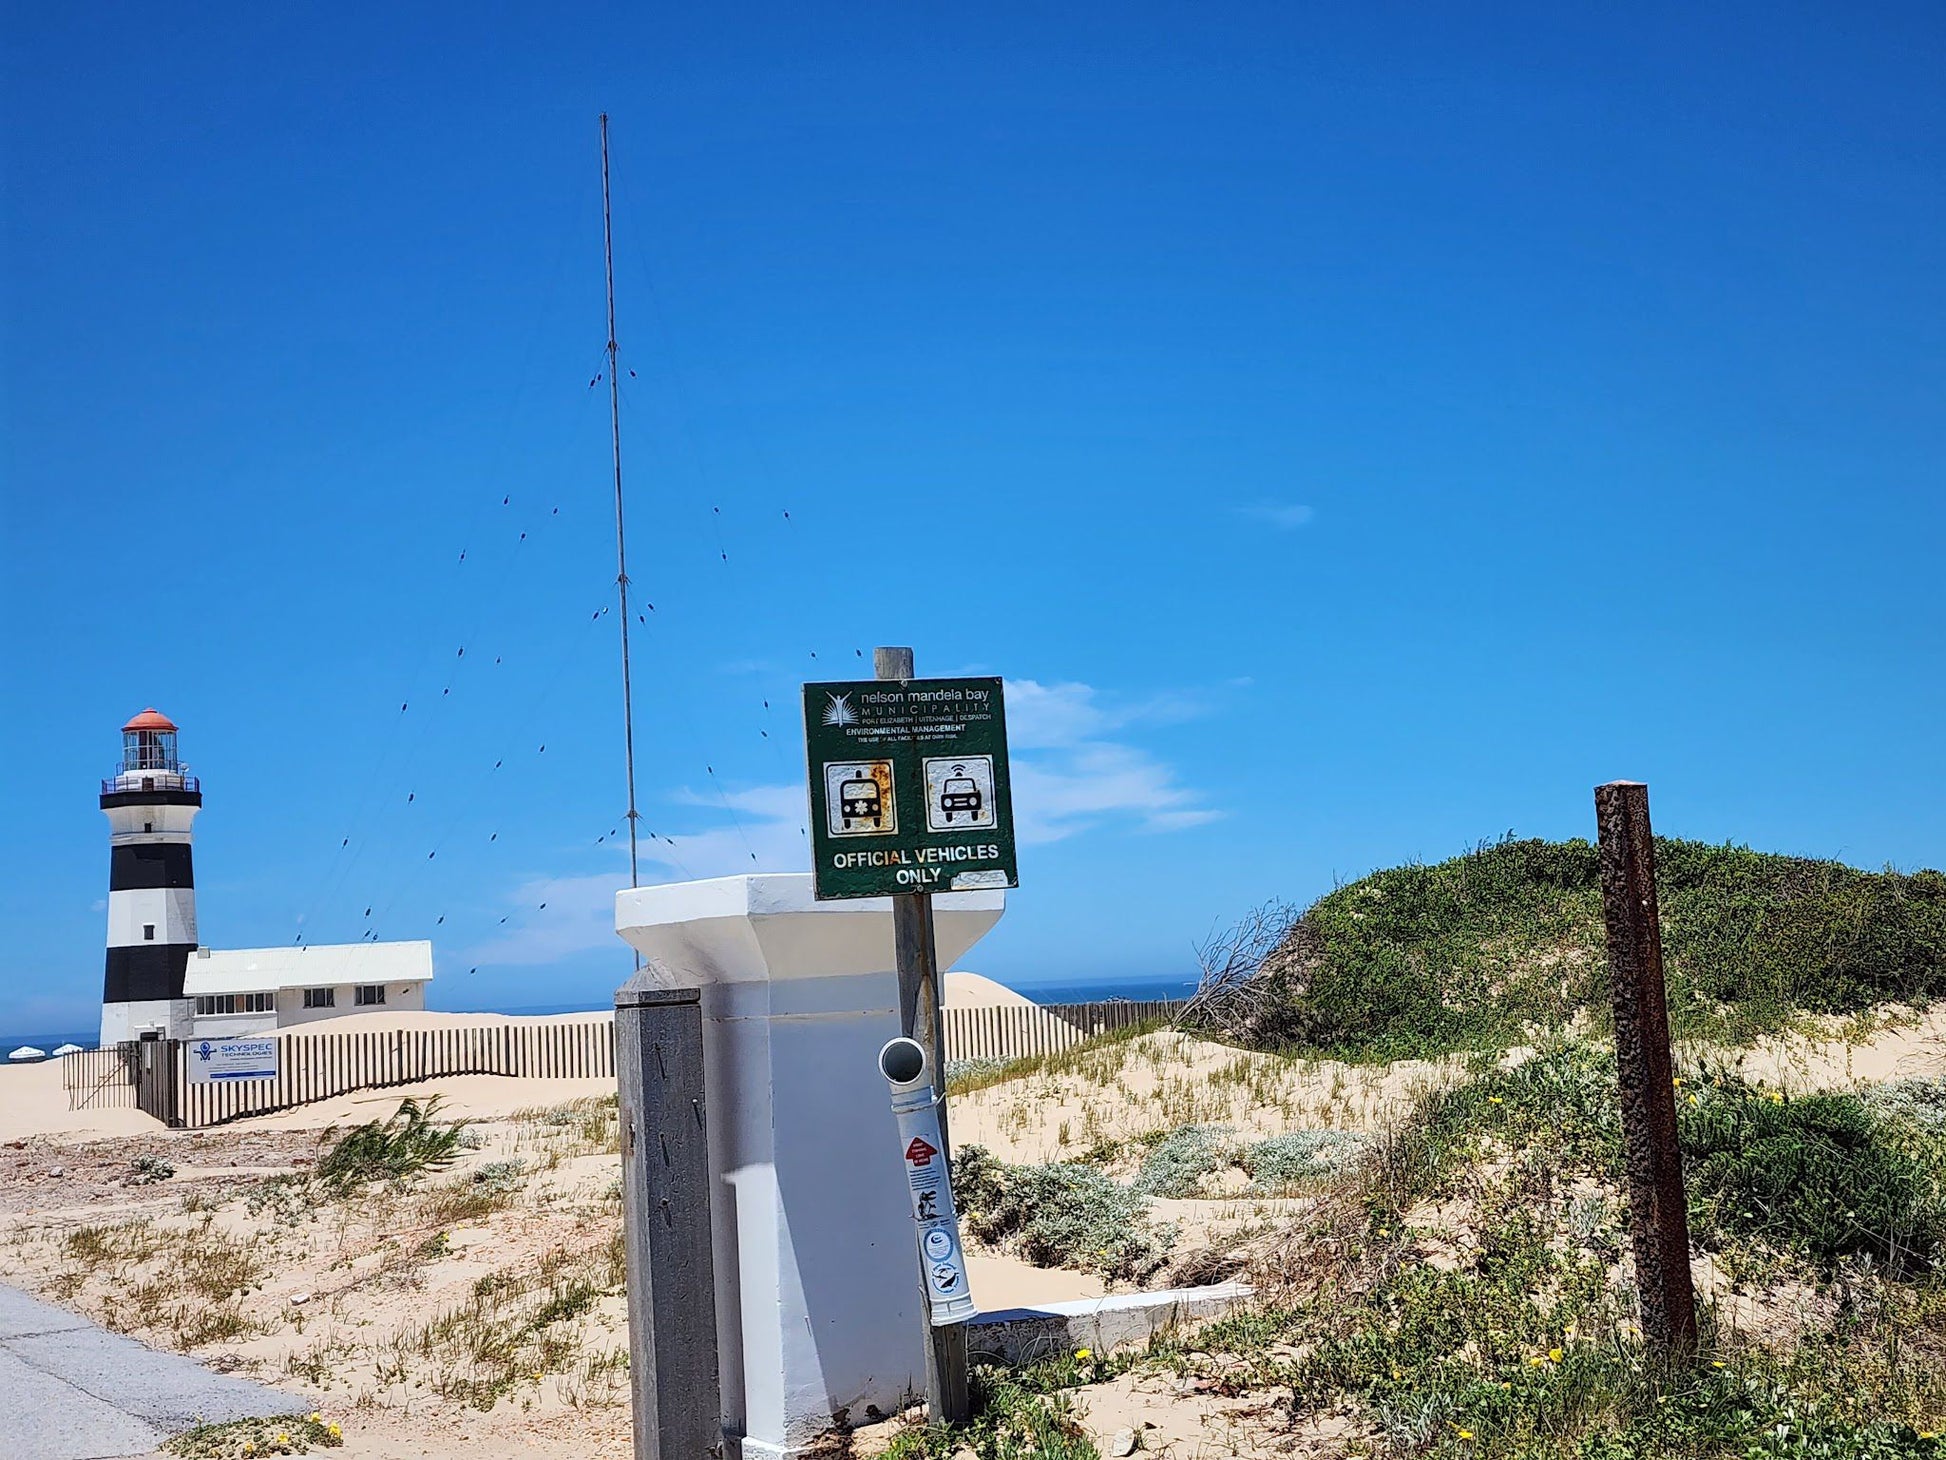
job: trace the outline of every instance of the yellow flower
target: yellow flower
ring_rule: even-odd
[[[1726,1364],[1722,1361],[1713,1361],[1712,1367],[1716,1369],[1723,1369]]]
[[[321,1414],[314,1411],[307,1416],[308,1423],[316,1424],[321,1423]]]
[[[1469,1441],[1475,1438],[1472,1431],[1462,1428],[1458,1430],[1458,1438],[1464,1441]]]
[[[335,1438],[341,1437],[342,1433],[340,1424],[334,1421],[327,1424],[326,1428],[329,1434]]]
[[[1688,1103],[1693,1105],[1699,1103],[1699,1097],[1692,1093],[1688,1098]]]
[[[1529,1358],[1527,1362],[1530,1367],[1540,1367],[1544,1365],[1546,1361],[1543,1357],[1536,1355]]]
[[[1550,1361],[1557,1364],[1561,1362],[1563,1358],[1563,1350],[1558,1347],[1549,1349],[1547,1357]]]
[[[1680,1088],[1683,1083],[1682,1079],[1679,1076],[1672,1079],[1672,1087]]]
[[[1088,1348],[1082,1348],[1075,1351],[1075,1358],[1079,1360],[1087,1360],[1092,1358],[1092,1351]]]
[[[1489,1103],[1497,1105],[1504,1103],[1503,1098],[1496,1096],[1489,1096]]]

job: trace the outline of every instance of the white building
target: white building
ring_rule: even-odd
[[[123,757],[115,775],[101,782],[100,806],[111,822],[111,867],[100,1043],[105,1047],[127,1040],[252,1033],[365,1010],[424,1009],[425,985],[433,976],[431,944],[425,941],[217,951],[199,945],[191,845],[191,826],[203,803],[199,781],[179,758],[177,725],[151,707],[123,726]]]
[[[224,950],[198,949],[188,958],[183,992],[191,1004],[192,1038],[253,1034],[353,1013],[424,1009],[426,984],[433,978],[432,946],[429,941],[394,942]]]

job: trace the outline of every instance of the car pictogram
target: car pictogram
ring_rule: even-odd
[[[841,817],[844,830],[849,830],[855,822],[869,820],[874,828],[882,826],[883,812],[881,793],[877,781],[869,779],[851,779],[842,782],[840,788]]]
[[[970,820],[978,817],[983,807],[983,799],[978,785],[972,778],[964,776],[954,776],[946,779],[942,786],[940,798],[940,810],[950,825],[957,814],[966,813]]]

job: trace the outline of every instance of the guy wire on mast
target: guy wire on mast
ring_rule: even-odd
[[[607,314],[607,353],[610,390],[612,444],[624,710],[625,752],[631,888],[639,887],[636,787],[633,742],[632,684],[629,635],[628,578],[626,562],[619,404],[618,353],[615,310],[608,130],[608,114],[600,114],[604,249]],[[640,968],[641,956],[637,950],[635,964]]]

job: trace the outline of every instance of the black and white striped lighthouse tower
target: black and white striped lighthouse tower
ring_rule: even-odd
[[[123,752],[120,772],[102,782],[100,803],[111,822],[111,866],[101,1032],[101,1046],[144,1037],[182,1038],[191,1032],[190,1002],[184,998],[186,963],[197,944],[190,827],[202,803],[199,784],[178,758],[176,724],[150,707],[123,726]]]

